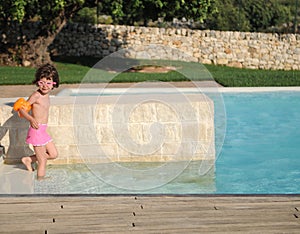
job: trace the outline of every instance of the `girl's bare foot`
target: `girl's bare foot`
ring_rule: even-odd
[[[37,176],[37,180],[39,181],[46,180],[51,178],[51,176]]]
[[[34,169],[32,167],[31,163],[32,161],[30,157],[24,157],[21,159],[23,164],[25,165],[27,170],[30,171],[34,171]]]

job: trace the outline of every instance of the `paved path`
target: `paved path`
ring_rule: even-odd
[[[33,85],[5,85],[1,86],[0,84],[0,98],[21,97],[27,97],[33,92],[37,89],[37,87]],[[96,87],[118,88],[125,88],[130,87],[134,85],[134,83],[111,83],[107,85],[106,83],[104,84],[91,84],[85,85],[85,87],[98,88]],[[53,90],[51,94],[55,95],[61,91],[66,88],[76,88],[80,87],[80,84],[63,84],[58,88]],[[190,82],[169,82],[170,85],[177,87],[195,87],[194,83]],[[213,81],[201,81],[201,82],[196,83],[202,87],[215,87],[220,86],[220,85]],[[149,82],[147,86],[148,87],[161,87],[161,83],[157,82]]]

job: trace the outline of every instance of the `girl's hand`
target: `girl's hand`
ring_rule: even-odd
[[[34,119],[30,120],[30,124],[32,128],[37,129],[39,128],[39,125],[37,121],[33,118]]]

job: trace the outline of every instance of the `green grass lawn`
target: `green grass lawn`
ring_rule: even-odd
[[[226,87],[255,87],[266,86],[264,87],[271,86],[300,86],[300,70],[292,71],[274,70],[242,69],[227,67],[214,66],[210,65],[206,65],[206,68],[212,73],[215,80],[222,85]]]
[[[34,77],[36,69],[32,68],[22,67],[16,67],[0,66],[0,84],[3,85],[17,85],[32,84]],[[79,65],[66,63],[55,62],[56,67],[58,70],[60,76],[61,82],[62,83],[80,83],[83,78],[90,68],[86,66]]]
[[[91,68],[100,60],[96,58],[85,58],[87,57],[73,58],[55,58],[54,61],[60,75],[61,83],[79,83],[83,82],[87,83],[100,82],[132,82],[155,81],[162,81],[166,82],[177,81],[184,81],[213,80],[226,87],[248,87],[271,86],[300,86],[300,71],[286,71],[243,69],[222,66],[206,65],[204,66],[198,63],[192,63],[176,61],[150,60],[126,60],[127,64],[117,65],[118,61],[113,60],[111,67],[106,67],[101,65],[99,69]],[[35,73],[35,69],[22,67],[12,67],[0,66],[0,85],[16,85],[31,84]],[[170,71],[167,73],[151,73],[125,72],[124,68],[138,67],[149,66],[171,66],[176,68],[176,71]]]

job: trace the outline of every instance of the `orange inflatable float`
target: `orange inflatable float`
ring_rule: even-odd
[[[28,102],[23,98],[19,98],[14,104],[13,108],[15,111],[19,111],[21,109],[19,108],[23,108],[26,112],[29,112],[31,110],[31,106],[29,102]],[[20,113],[20,112],[17,113],[20,115],[18,116],[23,117]]]

